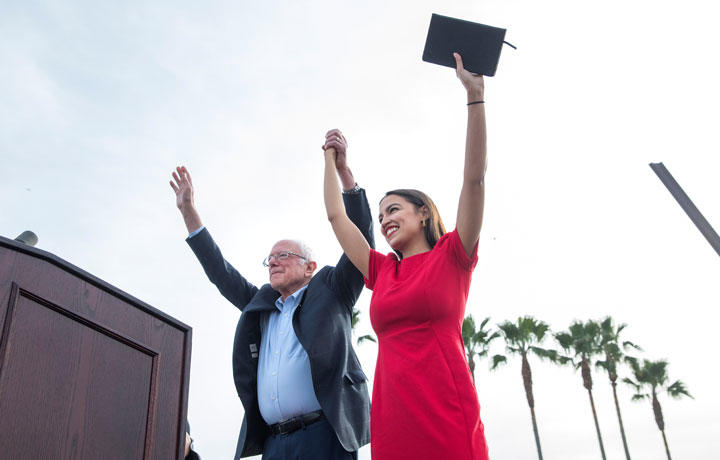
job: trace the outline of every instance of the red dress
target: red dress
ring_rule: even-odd
[[[488,460],[488,453],[476,390],[466,361],[461,330],[472,271],[477,263],[477,245],[471,259],[465,252],[456,230],[443,236],[432,250],[398,261],[395,254],[385,255],[373,250],[370,255],[369,272],[365,285],[373,291],[370,307],[370,318],[378,339],[379,349],[375,374],[371,410],[371,452],[373,460],[446,460]]]

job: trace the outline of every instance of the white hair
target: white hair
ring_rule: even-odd
[[[316,262],[312,249],[304,242],[301,240],[292,239],[290,240],[286,240],[291,242],[296,245],[299,249],[301,255],[306,258],[304,262]]]

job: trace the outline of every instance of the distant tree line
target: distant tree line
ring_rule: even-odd
[[[491,318],[485,318],[479,326],[470,314],[464,321],[462,327],[462,337],[466,351],[469,368],[474,380],[475,360],[490,357],[490,344],[501,337],[504,341],[506,354],[519,356],[521,363],[521,373],[532,422],[534,436],[539,460],[543,459],[536,417],[529,356],[533,355],[541,359],[560,366],[571,366],[580,372],[583,387],[587,390],[601,454],[604,460],[606,456],[592,392],[593,387],[592,366],[607,373],[613,392],[615,406],[626,459],[631,460],[617,393],[618,371],[623,366],[630,370],[630,376],[621,380],[634,390],[632,401],[649,400],[651,404],[656,423],[661,433],[668,460],[671,456],[665,433],[665,424],[658,396],[665,391],[672,398],[692,397],[682,382],[678,380],[669,385],[668,364],[665,360],[652,361],[645,359],[641,360],[627,353],[643,350],[638,345],[620,338],[627,324],[616,325],[610,316],[602,320],[574,321],[567,330],[552,333],[549,325],[530,316],[520,317],[514,322],[506,321],[497,325],[497,330],[487,326]],[[490,359],[490,369],[494,370],[508,362],[508,356],[496,353]],[[542,347],[544,340],[551,335],[559,349]]]

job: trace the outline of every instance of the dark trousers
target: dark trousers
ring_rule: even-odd
[[[263,460],[357,460],[357,452],[349,452],[345,451],[327,420],[324,418],[312,424],[287,435],[270,435],[265,442],[262,457]]]

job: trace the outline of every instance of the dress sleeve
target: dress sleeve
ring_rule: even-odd
[[[466,253],[456,229],[451,232],[443,236],[438,243],[438,245],[442,244],[449,257],[462,269],[468,271],[473,271],[478,261],[478,244],[477,241],[472,251],[472,255],[470,256]]]
[[[369,289],[373,290],[377,279],[378,274],[383,264],[386,260],[388,256],[384,255],[381,253],[371,248],[369,256],[368,275],[365,279],[365,286]]]

